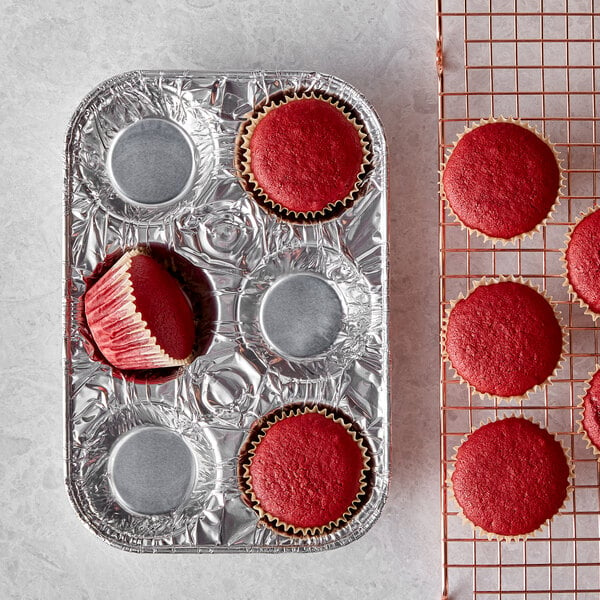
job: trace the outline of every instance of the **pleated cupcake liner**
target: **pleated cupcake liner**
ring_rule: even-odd
[[[569,468],[569,474],[568,479],[573,482],[575,477],[574,465],[571,457],[570,450],[564,446],[562,442],[532,418],[512,413],[499,419],[488,418],[485,422],[481,421],[478,427],[474,427],[470,433],[463,437],[459,445],[453,447],[454,453],[452,460],[452,466],[446,479],[446,484],[451,493],[451,496],[458,509],[458,513],[463,523],[470,525],[477,534],[489,540],[494,540],[511,542],[524,541],[540,533],[554,521],[555,517],[561,514],[565,508],[572,495],[574,486],[573,483],[566,486],[565,497],[560,507],[553,515],[549,517],[537,528],[529,532],[512,536],[500,534],[488,531],[473,522],[465,515],[462,507],[456,498],[452,481],[452,476],[455,470],[458,452],[460,448],[468,439],[470,435],[482,427],[491,423],[510,418],[519,418],[527,420],[536,425],[543,431],[547,433],[559,443],[562,449]]]
[[[458,135],[451,148],[447,152],[444,163],[439,173],[439,192],[445,206],[449,211],[454,220],[460,225],[461,229],[473,233],[489,242],[507,244],[533,237],[534,233],[539,233],[544,225],[551,220],[563,197],[566,184],[566,179],[562,165],[563,161],[557,151],[555,146],[548,137],[539,132],[535,127],[517,118],[500,116],[496,117],[483,118],[469,126],[465,126],[464,131]],[[551,148],[559,169],[560,179],[555,201],[545,217],[533,228],[527,231],[509,238],[502,238],[491,236],[480,230],[465,224],[453,209],[445,193],[443,183],[443,175],[450,157],[453,151],[464,136],[479,127],[493,123],[510,123],[524,128],[533,133]]]
[[[236,166],[240,177],[250,195],[262,205],[285,219],[296,221],[316,222],[330,218],[350,205],[359,198],[371,159],[368,136],[364,127],[351,113],[341,99],[319,92],[290,92],[285,93],[280,99],[269,100],[250,114],[246,123],[242,125],[237,141]],[[362,148],[363,159],[353,187],[344,198],[333,200],[322,209],[318,211],[298,212],[287,208],[271,198],[255,178],[252,169],[252,155],[250,147],[250,140],[254,131],[260,122],[267,114],[288,103],[298,100],[311,98],[326,102],[338,110],[355,128],[359,136]]]
[[[136,301],[129,273],[133,257],[146,253],[139,249],[134,249],[124,254],[107,274],[88,290],[84,298],[86,317],[89,326],[93,331],[94,341],[108,362],[120,369],[146,369],[176,367],[191,363],[191,355],[182,360],[172,357],[160,347],[136,307]]]
[[[451,301],[450,306],[442,320],[441,336],[442,358],[449,364],[454,375],[461,383],[467,385],[472,392],[483,398],[503,400],[507,402],[521,402],[529,398],[531,393],[535,393],[551,385],[553,380],[561,368],[564,361],[568,343],[568,336],[562,322],[562,316],[558,311],[552,297],[535,285],[521,277],[507,276],[502,276],[494,278],[485,277],[474,283],[466,295],[461,293],[456,299]],[[503,282],[511,282],[523,284],[539,293],[549,304],[552,308],[562,333],[562,344],[561,353],[553,371],[545,380],[529,389],[523,394],[511,396],[502,396],[479,390],[459,373],[454,366],[448,354],[446,345],[447,341],[447,332],[448,322],[452,311],[458,302],[467,299],[478,287]]]

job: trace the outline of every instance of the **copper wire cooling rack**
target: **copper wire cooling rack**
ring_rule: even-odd
[[[562,278],[561,250],[570,224],[597,202],[600,185],[600,93],[596,88],[600,78],[600,40],[600,0],[437,0],[439,100],[439,165],[457,136],[469,124],[491,115],[519,117],[547,135],[557,145],[566,173],[566,197],[542,231],[523,241],[505,245],[492,243],[463,230],[440,202],[440,315],[445,316],[451,300],[466,292],[480,277],[505,275],[522,276],[547,292],[556,303],[568,335],[567,354],[554,383],[518,404],[482,399],[460,383],[446,364],[441,363],[441,465],[443,597],[450,600],[507,598],[535,600],[600,599],[600,472],[597,460],[578,432],[579,402],[589,375],[599,361],[600,335],[590,316],[570,300]],[[497,542],[478,535],[459,516],[446,482],[451,469],[454,449],[472,429],[487,420],[512,413],[531,417],[557,436],[573,457],[575,473],[574,490],[565,511],[556,517],[542,532],[524,542]]]

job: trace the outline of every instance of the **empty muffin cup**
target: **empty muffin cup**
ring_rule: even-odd
[[[196,481],[196,462],[191,449],[181,435],[165,427],[150,425],[142,425],[129,430],[116,441],[110,452],[108,464],[108,477],[110,488],[118,504],[126,511],[137,516],[146,516],[166,514],[174,511],[181,507],[189,498]]]
[[[220,494],[223,477],[222,461],[219,446],[211,428],[179,410],[159,402],[133,402],[123,406],[100,411],[88,421],[81,436],[81,452],[74,467],[89,484],[76,499],[87,508],[91,527],[104,538],[110,530],[118,539],[118,544],[125,543],[138,547],[143,546],[149,540],[175,535],[209,517],[216,494]]]
[[[156,206],[174,202],[185,196],[192,187],[196,170],[195,146],[189,135],[179,124],[164,118],[151,117],[138,120],[119,132],[112,141],[107,154],[106,167],[109,178],[117,194],[125,201],[144,206]]]
[[[293,359],[300,359],[317,356],[325,352],[332,346],[341,330],[344,313],[342,303],[337,292],[327,280],[312,273],[295,273],[283,277],[274,283],[263,297],[260,310],[260,324],[265,340],[282,356]]]
[[[241,289],[236,301],[236,319],[244,346],[250,348],[260,363],[276,370],[287,377],[307,379],[330,377],[358,358],[368,346],[370,336],[377,336],[378,332],[372,325],[373,312],[377,310],[369,283],[357,268],[341,253],[333,249],[309,245],[302,247],[288,248],[269,256],[241,282]]]

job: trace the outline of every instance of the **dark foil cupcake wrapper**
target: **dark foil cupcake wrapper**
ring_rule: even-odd
[[[387,313],[387,169],[385,140],[379,119],[366,99],[348,84],[332,76],[301,72],[252,73],[133,72],[114,77],[91,91],[75,112],[66,137],[65,215],[65,397],[66,479],[68,492],[77,514],[90,529],[111,545],[134,552],[249,552],[310,551],[340,547],[363,535],[378,518],[387,495],[389,471],[389,411]],[[337,217],[318,224],[286,223],[265,212],[242,189],[233,163],[238,129],[252,108],[283,89],[323,91],[341,98],[356,110],[368,132],[372,155],[371,170],[360,200]],[[264,526],[244,502],[238,486],[238,454],[254,420],[285,404],[312,404],[316,402],[347,414],[369,441],[373,462],[368,500],[343,528],[312,540],[285,537]],[[93,359],[77,318],[88,279],[107,257],[137,245],[166,247],[203,271],[210,280],[217,315],[210,347],[175,377],[144,382],[115,377],[109,365]],[[126,512],[111,494],[107,470],[110,448],[121,435],[140,426],[165,426],[190,444],[200,470],[189,499],[168,514],[140,516]],[[113,138],[129,124],[145,117],[170,119],[185,130],[194,144],[196,166],[191,189],[173,202],[151,206],[126,201],[114,190],[104,164]],[[296,360],[278,355],[262,336],[258,321],[245,321],[246,311],[256,315],[254,303],[275,278],[290,272],[310,272],[332,283],[344,308],[340,333],[329,347],[316,356]],[[273,272],[275,257],[285,258]]]
[[[261,418],[253,427],[240,453],[238,473],[240,481],[240,489],[245,498],[247,504],[253,508],[268,527],[287,536],[308,539],[312,537],[325,535],[344,527],[361,508],[368,498],[372,463],[371,453],[362,433],[358,431],[355,425],[341,411],[334,411],[323,405],[289,405],[276,410]],[[257,449],[271,427],[277,423],[291,417],[312,414],[319,414],[342,426],[352,438],[361,452],[363,464],[359,481],[359,490],[353,500],[342,514],[337,519],[324,523],[320,526],[302,527],[289,523],[271,514],[263,508],[260,498],[255,494],[252,482],[251,466]]]
[[[338,216],[360,198],[362,188],[370,168],[371,154],[367,132],[361,121],[360,117],[353,113],[351,106],[345,104],[341,98],[321,91],[311,91],[285,90],[253,110],[246,122],[242,124],[238,138],[235,159],[240,178],[249,195],[266,209],[286,220],[309,223],[324,221]],[[355,129],[362,147],[362,164],[357,172],[353,187],[344,197],[335,198],[320,210],[316,211],[294,211],[274,200],[261,186],[255,177],[252,169],[251,158],[250,141],[254,131],[262,118],[279,107],[291,102],[303,99],[317,99],[326,102],[338,110]]]

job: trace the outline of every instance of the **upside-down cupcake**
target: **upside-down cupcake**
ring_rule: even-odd
[[[252,197],[264,207],[285,219],[299,221],[312,221],[335,216],[358,197],[369,163],[369,149],[366,131],[354,112],[338,98],[317,92],[290,92],[269,99],[255,110],[241,127],[238,142],[236,162],[243,184]]]
[[[533,128],[519,121],[501,117],[484,120],[465,130],[458,138],[443,168],[441,179],[441,192],[453,214],[464,227],[494,241],[508,242],[534,233],[547,219],[559,201],[563,179],[559,160],[553,145]]]
[[[442,330],[443,353],[459,377],[480,394],[509,399],[523,398],[532,390],[546,383],[557,369],[561,358],[563,345],[563,332],[553,307],[541,293],[526,283],[508,278],[503,278],[497,281],[481,281],[469,294],[453,303]]]
[[[563,258],[566,268],[565,278],[570,292],[590,316],[595,320],[600,316],[600,211],[595,207],[589,211],[572,227],[567,237],[567,246],[563,253]]]
[[[525,539],[538,530],[558,513],[565,504],[570,488],[569,480],[572,474],[570,463],[561,444],[546,430],[525,418],[512,416],[484,424],[471,433],[457,450],[452,474],[450,478],[452,492],[462,515],[476,529],[491,539],[512,540]]]
[[[293,407],[288,406],[269,414],[254,427],[241,453],[239,469],[241,490],[247,502],[267,525],[281,534],[299,537],[318,536],[339,529],[359,510],[366,498],[370,460],[365,442],[346,419],[326,408],[314,406]]]
[[[592,447],[594,454],[600,454],[600,367],[590,378],[586,392],[582,399],[582,417],[580,421],[580,430],[583,434],[584,438],[588,444],[588,447]]]
[[[95,283],[88,289],[84,297],[84,310],[86,322],[95,343],[104,357],[112,366],[122,370],[142,370],[181,366],[190,363],[195,341],[195,323],[191,304],[176,279],[153,258],[140,249],[135,249],[126,253]]]

